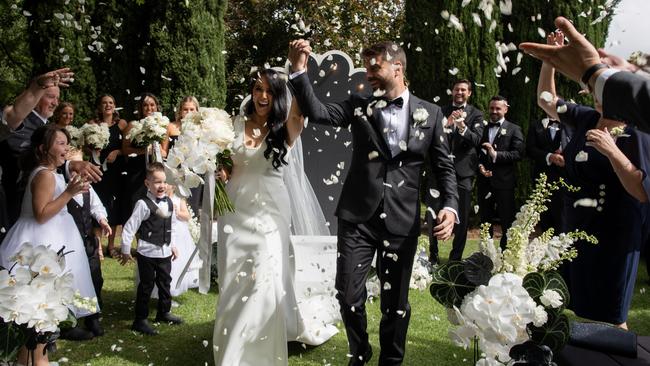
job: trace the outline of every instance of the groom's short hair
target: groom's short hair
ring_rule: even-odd
[[[374,44],[369,47],[365,48],[361,53],[363,58],[368,59],[381,55],[385,60],[391,62],[400,61],[404,75],[406,72],[406,66],[407,66],[405,53],[402,47],[400,47],[397,43],[390,41],[383,41]],[[386,57],[387,53],[391,57]]]

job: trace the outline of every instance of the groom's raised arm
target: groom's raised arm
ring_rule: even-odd
[[[290,79],[289,86],[304,116],[308,117],[310,122],[321,124],[330,124],[337,127],[347,127],[353,119],[353,108],[350,99],[340,103],[333,103],[323,104],[316,96],[312,87],[306,71]]]

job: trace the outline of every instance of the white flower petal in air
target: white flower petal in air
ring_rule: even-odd
[[[536,29],[538,30],[538,34],[539,34],[541,38],[545,38],[546,36],[546,35],[545,31],[541,28]]]
[[[380,215],[381,220],[382,219],[385,219],[387,216],[387,214],[382,212]]]
[[[369,160],[372,160],[378,157],[379,155],[380,154],[376,151],[371,151],[368,155]]]
[[[574,207],[575,208],[579,206],[584,207],[597,207],[599,202],[595,199],[587,198],[583,198],[575,201],[573,205]]]
[[[407,145],[406,141],[402,140],[400,140],[398,144],[400,149],[403,151],[406,151],[407,149]]]
[[[391,286],[389,282],[385,282],[383,286],[383,289],[386,290],[390,290],[391,288]]]
[[[564,105],[557,106],[557,113],[562,114],[567,112],[567,108],[568,109],[566,104],[562,104]]]
[[[429,189],[429,194],[434,198],[436,198],[440,197],[440,192],[438,190],[434,189]]]
[[[232,234],[234,230],[233,230],[232,226],[228,225],[225,225],[223,228],[223,232],[227,234]]]
[[[451,75],[456,75],[459,71],[459,69],[455,67],[453,68],[448,70]]]
[[[209,342],[207,340],[203,340],[202,343],[203,346],[206,347],[208,346]]]
[[[540,99],[547,103],[551,103],[553,100],[553,96],[550,92],[546,91],[542,91],[539,96]]]

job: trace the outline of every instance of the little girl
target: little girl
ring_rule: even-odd
[[[14,264],[11,258],[20,250],[24,243],[35,245],[48,245],[53,250],[57,251],[65,246],[66,258],[66,270],[74,275],[73,288],[79,291],[82,296],[92,298],[96,296],[91,278],[88,261],[82,239],[71,215],[68,214],[66,205],[70,199],[78,193],[88,191],[88,185],[82,177],[73,174],[69,184],[65,183],[64,177],[56,172],[57,167],[63,165],[69,149],[69,136],[66,131],[54,125],[46,125],[37,129],[33,134],[31,140],[32,148],[20,163],[24,172],[31,171],[23,199],[20,217],[7,234],[0,247],[0,265],[10,269]],[[49,364],[48,357],[43,351],[43,345],[39,345],[34,353],[36,359],[33,364],[37,366]],[[27,364],[28,354],[24,346],[19,354],[18,363]],[[91,314],[86,311],[73,310],[77,318]]]

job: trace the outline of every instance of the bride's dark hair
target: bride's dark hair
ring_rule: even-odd
[[[265,140],[267,144],[264,155],[267,160],[271,159],[274,169],[278,169],[282,165],[287,165],[288,163],[285,159],[287,153],[287,149],[285,143],[287,136],[287,130],[285,124],[288,116],[289,106],[288,91],[286,85],[286,76],[272,69],[262,69],[251,74],[249,87],[250,99],[245,106],[245,111],[246,115],[250,115],[255,112],[255,108],[252,96],[254,88],[259,79],[263,77],[268,81],[270,88],[270,92],[273,97],[272,108],[270,113],[266,122],[269,129],[269,132]]]

